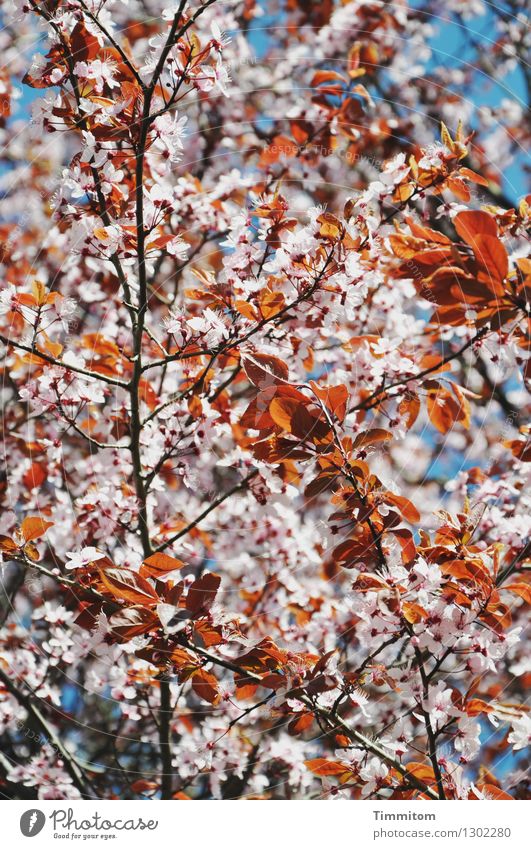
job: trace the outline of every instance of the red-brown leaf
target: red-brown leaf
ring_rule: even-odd
[[[127,642],[134,637],[142,634],[154,627],[157,624],[158,620],[153,611],[137,607],[129,607],[112,614],[109,620],[109,626],[113,635],[123,642]]]
[[[289,372],[287,364],[282,360],[272,355],[255,353],[251,356],[247,355],[241,357],[241,363],[246,374],[251,383],[260,388],[274,384],[278,382],[287,380]]]
[[[220,576],[213,573],[205,573],[192,584],[187,594],[186,606],[192,617],[196,617],[200,613],[208,612],[214,601],[216,594],[221,582]]]

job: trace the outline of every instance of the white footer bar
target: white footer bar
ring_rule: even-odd
[[[528,849],[531,845],[531,806],[529,802],[491,801],[402,802],[338,801],[265,802],[251,801],[186,803],[151,801],[71,801],[6,802],[3,807],[2,845],[6,847],[31,847],[35,849],[81,846],[151,849],[156,843],[157,849],[241,849],[355,849],[417,849],[444,847],[459,849]]]

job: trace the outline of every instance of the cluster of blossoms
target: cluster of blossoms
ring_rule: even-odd
[[[0,638],[0,792],[11,798],[505,799],[525,797],[531,722],[525,698],[531,672],[524,631],[531,590],[528,392],[530,381],[530,197],[520,199],[503,172],[518,172],[529,132],[518,100],[482,103],[481,76],[525,73],[525,22],[505,8],[519,4],[448,3],[446,27],[488,13],[499,35],[473,62],[438,65],[433,3],[357,1],[270,3],[266,36],[256,39],[265,5],[251,0],[185,3],[60,0],[47,4],[2,0],[3,42],[10,74],[0,78],[1,115],[0,280],[4,473],[0,487],[0,545],[3,583]],[[22,89],[33,92],[31,121],[17,101]]]

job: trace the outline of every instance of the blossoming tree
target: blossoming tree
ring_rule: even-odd
[[[0,793],[10,798],[286,798],[470,799],[523,797],[531,722],[524,702],[531,671],[523,633],[530,590],[528,447],[525,410],[529,365],[531,262],[525,255],[529,204],[503,176],[520,172],[528,131],[519,97],[509,98],[514,75],[529,86],[523,4],[505,1],[488,12],[492,41],[480,43],[462,20],[485,12],[481,0],[445,3],[448,20],[469,38],[467,60],[455,68],[430,47],[438,12],[433,2],[190,0],[167,6],[160,0],[3,0],[0,336],[2,348],[2,629],[0,635]],[[485,75],[505,87],[502,101],[479,99]]]

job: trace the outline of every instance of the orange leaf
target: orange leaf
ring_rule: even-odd
[[[182,561],[159,552],[152,555],[145,559],[140,569],[139,574],[145,578],[153,578],[158,577],[179,569],[184,565]]]
[[[413,426],[418,416],[420,409],[420,400],[416,394],[411,394],[402,399],[398,407],[400,415],[405,417],[408,430]]]
[[[485,212],[479,211],[466,210],[457,214],[454,219],[454,226],[459,236],[468,244],[473,245],[476,237],[481,234],[497,237],[497,225],[494,217]]]
[[[28,489],[39,488],[46,479],[47,476],[45,467],[41,463],[34,462],[26,472],[23,477],[23,483]]]
[[[198,419],[202,416],[203,410],[202,403],[200,399],[197,395],[193,394],[188,400],[188,407],[190,414],[194,419]]]
[[[471,193],[469,188],[463,180],[458,177],[450,177],[447,181],[448,188],[453,192],[453,194],[461,200],[468,202],[471,197]]]
[[[404,202],[408,200],[415,192],[415,185],[411,182],[407,182],[398,186],[395,191],[394,197],[397,201]]]
[[[503,244],[498,237],[485,234],[480,234],[474,240],[472,245],[476,259],[485,269],[488,275],[496,281],[501,282],[506,278],[509,269],[507,253]],[[504,290],[500,290],[501,295]]]
[[[295,399],[290,398],[274,397],[269,406],[269,412],[274,422],[285,431],[291,432],[291,423],[292,419],[300,405]]]
[[[470,426],[470,404],[464,393],[463,389],[453,382],[450,385],[453,392],[460,406],[460,416],[459,421],[467,430]]]
[[[478,784],[478,788],[483,794],[487,794],[491,798],[495,800],[514,800],[514,797],[508,794],[495,785],[487,783]]]
[[[139,382],[139,394],[142,401],[152,410],[157,406],[158,401],[158,397],[151,383],[147,379],[143,378]]]
[[[156,782],[144,779],[139,779],[131,785],[131,790],[136,793],[140,793],[155,792],[159,786]]]
[[[310,86],[315,87],[326,82],[336,81],[339,82],[346,83],[345,78],[340,74],[334,71],[328,70],[320,70],[314,74]]]
[[[374,575],[367,573],[361,573],[356,579],[353,585],[353,589],[359,592],[390,591],[390,586],[382,579]]]
[[[221,626],[214,626],[209,624],[208,620],[204,619],[195,624],[194,629],[194,638],[199,645],[207,648],[213,646],[222,644],[224,640]]]
[[[339,776],[350,771],[346,765],[323,758],[318,758],[304,761],[306,767],[314,774],[320,776]]]
[[[340,422],[344,420],[346,413],[349,396],[348,391],[346,386],[342,384],[331,387],[322,387],[314,381],[310,381],[310,385],[314,393],[324,404],[329,411],[333,413]]]
[[[298,715],[289,723],[288,728],[289,733],[295,735],[301,733],[310,728],[314,721],[314,717],[312,713],[302,713]]]
[[[37,548],[33,542],[28,542],[24,547],[24,553],[27,558],[35,562],[37,562],[40,558],[39,552]]]
[[[517,595],[526,601],[527,604],[531,604],[531,585],[523,582],[516,582],[516,583],[504,586],[503,589],[511,592]]]
[[[420,521],[420,513],[412,502],[405,497],[391,492],[386,492],[385,499],[386,503],[391,503],[398,507],[402,515],[407,521],[414,523]]]
[[[415,261],[423,265],[439,265],[451,259],[452,257],[452,248],[440,247],[438,248],[433,248],[420,252],[415,255]]]
[[[381,442],[390,440],[393,438],[391,433],[386,430],[378,428],[373,428],[358,435],[355,439],[352,446],[353,450],[358,449]]]
[[[523,440],[517,439],[513,440],[504,441],[503,445],[511,450],[513,455],[523,462],[531,462],[531,440]]]
[[[407,622],[414,624],[424,620],[428,617],[428,613],[421,605],[411,602],[405,602],[402,607],[403,615]]]
[[[4,535],[0,535],[0,551],[1,551],[7,554],[11,554],[19,550],[19,548],[13,540],[8,537]]]
[[[23,521],[21,527],[21,533],[26,543],[42,536],[48,528],[52,526],[55,523],[46,521],[38,517],[26,517]]]
[[[285,296],[280,292],[273,292],[267,289],[262,291],[259,297],[259,307],[263,318],[270,319],[279,313],[285,305]]]
[[[443,434],[447,433],[452,427],[456,423],[464,419],[466,422],[466,414],[462,407],[456,400],[451,392],[440,384],[430,381],[430,387],[427,399],[427,409],[429,417],[433,425]]]
[[[247,302],[242,300],[235,300],[235,309],[242,315],[252,321],[257,321],[257,316],[255,308]]]
[[[201,668],[194,672],[192,678],[192,687],[195,693],[202,699],[214,705],[218,704],[221,698],[218,688],[218,682],[215,676],[211,673]]]
[[[406,765],[408,773],[413,776],[429,785],[430,784],[435,782],[435,778],[433,768],[429,765],[418,762],[411,762]]]
[[[258,687],[257,684],[245,684],[238,686],[238,683],[236,679],[236,687],[235,694],[238,699],[245,700],[250,699],[255,693]]]
[[[398,528],[391,531],[400,544],[402,551],[402,562],[406,563],[414,559],[416,555],[416,547],[414,541],[413,534],[407,528]]]
[[[461,176],[479,185],[489,187],[489,181],[480,175],[476,173],[470,169],[466,167],[461,167],[459,170]]]
[[[468,701],[466,705],[466,711],[469,716],[474,716],[478,715],[482,713],[490,713],[494,711],[493,707],[483,700],[478,698],[473,698]]]
[[[317,221],[320,225],[319,235],[323,238],[331,240],[336,240],[343,230],[343,226],[339,220],[333,214],[324,212],[317,219]]]
[[[409,216],[406,216],[405,219],[412,233],[415,237],[440,244],[450,244],[450,239],[445,235],[417,222]]]
[[[174,648],[170,657],[172,662],[178,671],[185,670],[193,670],[197,665],[197,661],[190,652],[183,648]]]
[[[259,393],[250,403],[240,418],[240,425],[243,427],[258,430],[265,430],[273,427],[274,422],[268,410],[269,403],[276,393],[276,386],[270,386]]]
[[[128,569],[116,567],[112,567],[105,570],[99,570],[99,575],[103,584],[110,593],[118,599],[126,601],[136,605],[152,606],[158,603],[159,599],[157,594],[151,585],[143,577]]]

